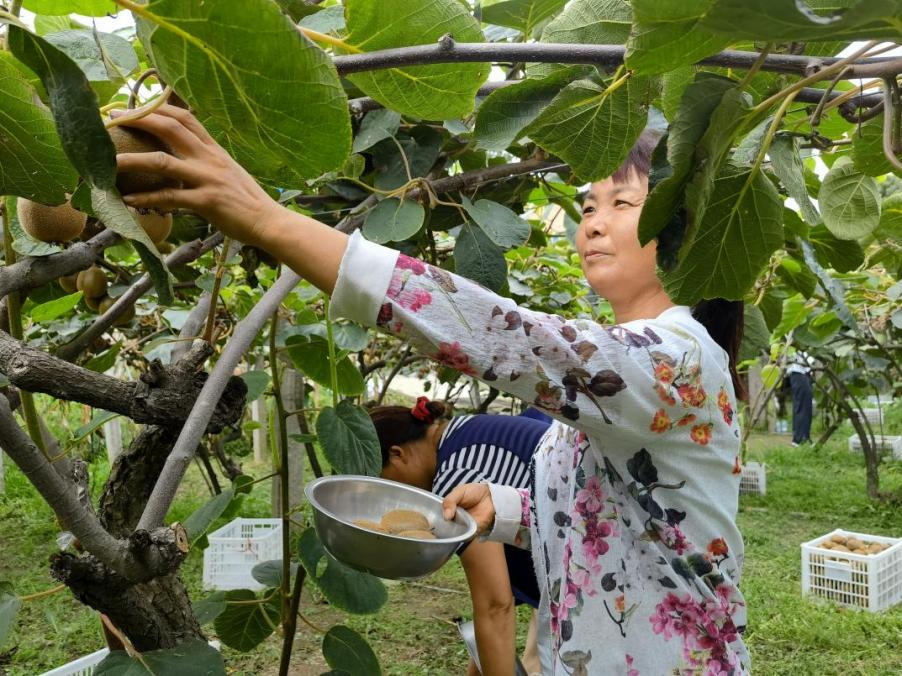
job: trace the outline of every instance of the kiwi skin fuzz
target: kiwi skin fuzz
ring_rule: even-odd
[[[129,207],[129,210],[132,215],[148,236],[154,243],[160,242],[166,239],[171,232],[173,223],[173,218],[171,213],[161,214],[153,210],[148,210],[145,214]]]
[[[83,292],[85,301],[91,309],[97,309],[96,306],[102,298],[106,295],[107,285],[106,277],[102,270],[96,266],[92,266],[78,274],[76,283],[77,289]],[[88,300],[97,301],[92,304]]]
[[[24,230],[33,238],[43,242],[68,242],[81,234],[87,221],[87,215],[73,208],[69,202],[56,206],[49,206],[20,197],[17,201],[17,216]]]
[[[78,290],[77,285],[78,272],[74,274],[60,277],[58,281],[62,289],[70,294],[74,293]]]
[[[171,154],[171,149],[158,138],[144,131],[120,126],[116,126],[107,130],[118,153],[142,153],[163,151]],[[177,180],[146,172],[118,172],[117,177],[117,188],[122,195],[141,192],[153,192],[169,187],[181,187],[181,183]]]
[[[135,316],[135,312],[134,305],[129,305],[122,315],[113,322],[113,326],[124,326],[129,324]],[[115,302],[117,300],[108,296],[104,296],[98,303],[98,314],[104,314]]]

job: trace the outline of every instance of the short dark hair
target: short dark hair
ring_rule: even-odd
[[[662,136],[659,130],[647,128],[641,132],[637,140],[630,150],[624,161],[611,176],[615,183],[626,183],[629,179],[630,172],[634,172],[639,176],[648,176],[650,171],[653,152]]]

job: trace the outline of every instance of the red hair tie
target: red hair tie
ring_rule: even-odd
[[[431,424],[434,420],[434,416],[428,407],[429,399],[424,396],[417,397],[416,405],[411,410],[411,415],[416,419],[427,424]]]

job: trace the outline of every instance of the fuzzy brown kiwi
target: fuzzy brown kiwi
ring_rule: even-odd
[[[117,153],[139,153],[160,151],[171,153],[171,149],[157,137],[141,130],[119,126],[108,129],[109,134]],[[122,195],[139,192],[148,192],[155,191],[168,187],[180,187],[181,183],[177,180],[146,172],[120,172],[117,176],[117,188]]]
[[[396,509],[385,513],[380,522],[382,526],[392,533],[399,533],[404,531],[421,530],[430,530],[430,525],[427,518],[422,514],[414,510],[406,509]]]
[[[85,299],[97,300],[97,302],[106,295],[107,285],[106,277],[102,270],[96,266],[92,266],[78,274],[76,283],[77,289],[83,292]],[[95,308],[88,303],[89,307]]]
[[[129,305],[123,314],[112,323],[116,326],[123,326],[129,324],[135,316],[135,310],[133,305]],[[99,314],[103,314],[115,303],[115,299],[105,295],[98,304],[98,310]]]
[[[171,213],[161,214],[154,210],[150,210],[145,213],[141,213],[133,209],[129,209],[137,222],[144,230],[152,242],[156,243],[165,240],[171,232],[173,223],[173,218]]]
[[[167,255],[175,251],[176,247],[174,243],[164,240],[155,242],[156,247],[159,252],[164,255]]]
[[[78,236],[84,229],[88,215],[73,208],[69,202],[56,206],[47,206],[21,197],[17,201],[17,216],[24,230],[32,237],[43,242],[67,242]]]
[[[381,524],[371,520],[365,519],[357,519],[352,521],[353,524],[359,527],[376,532],[383,533],[388,533],[388,530],[381,525]]]
[[[429,540],[436,539],[436,537],[430,530],[420,530],[406,530],[396,534],[401,537],[403,537],[424,540]]]
[[[84,295],[82,299],[87,307],[95,312],[99,312],[100,301],[101,302],[105,296],[96,297],[92,297]]]
[[[78,290],[77,285],[77,281],[78,273],[58,278],[58,281],[62,289],[68,293],[74,293]]]

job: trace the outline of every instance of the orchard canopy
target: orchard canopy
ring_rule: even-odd
[[[217,633],[232,647],[250,651],[280,624],[290,638],[304,569],[334,605],[355,612],[374,612],[387,598],[379,580],[349,573],[324,553],[311,529],[300,538],[301,569],[290,567],[287,460],[274,452],[286,526],[282,560],[260,574],[273,595],[241,590],[192,610],[177,571],[191,546],[203,546],[205,529],[251,488],[252,480],[234,470],[235,483],[184,525],[162,525],[177,488],[202,441],[241,426],[247,402],[279,389],[279,353],[305,378],[332,392],[332,407],[279,406],[271,436],[287,441],[286,420],[302,411],[294,439],[305,445],[314,473],[322,472],[313,441],[335,472],[378,474],[380,453],[360,402],[417,359],[409,350],[351,324],[323,320],[325,299],[262,252],[227,240],[194,214],[178,212],[160,237],[119,196],[110,110],[139,118],[165,101],[189,107],[214,137],[282,203],[329,224],[429,260],[538,310],[609,317],[607,305],[590,293],[567,239],[580,219],[580,197],[587,184],[611,175],[647,126],[664,134],[653,155],[650,193],[640,221],[640,241],[658,240],[659,275],[673,300],[684,305],[715,297],[747,300],[745,358],[753,361],[786,336],[829,357],[845,388],[884,390],[902,381],[894,351],[902,325],[902,183],[895,174],[902,166],[902,0],[148,0],[6,0],[0,11],[0,190],[4,231],[0,325],[0,437],[7,452],[82,547],[54,557],[50,571],[88,605],[104,612],[140,652],[185,646],[214,663],[199,626],[215,616]],[[104,487],[98,516],[64,461],[117,414],[141,426]],[[87,218],[80,240],[37,239],[24,229],[22,207],[68,203]],[[357,634],[340,626],[322,646],[332,668],[371,674],[371,651]],[[76,401],[104,412],[62,440],[48,434],[43,405]],[[0,581],[0,648],[18,605],[10,586]],[[129,585],[111,597],[110,576]],[[175,604],[159,603],[159,589],[169,589]],[[145,617],[154,617],[157,634],[145,633]],[[20,410],[27,434],[12,415]]]

